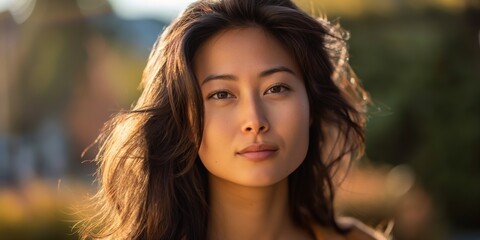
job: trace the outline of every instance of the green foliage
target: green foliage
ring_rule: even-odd
[[[479,22],[473,20],[478,19],[480,12],[471,9],[466,12],[455,14],[432,10],[421,12],[402,11],[388,17],[365,16],[361,18],[349,19],[342,19],[343,26],[351,32],[352,37],[350,41],[351,63],[372,97],[373,104],[367,129],[367,157],[373,161],[394,164],[409,164],[415,170],[419,184],[424,186],[434,198],[435,202],[444,207],[446,214],[455,226],[461,228],[473,228],[480,211],[476,206],[480,200],[480,189],[476,186],[480,179],[480,110],[480,83],[479,79],[480,53],[478,34]],[[378,112],[377,107],[384,109]]]

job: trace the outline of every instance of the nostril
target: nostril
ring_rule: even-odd
[[[250,126],[243,128],[243,131],[248,132],[260,133],[261,132],[267,131],[267,126],[263,125],[259,125],[261,126]]]

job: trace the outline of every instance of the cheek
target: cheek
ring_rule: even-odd
[[[202,162],[212,161],[215,157],[220,155],[225,152],[227,145],[226,143],[231,141],[229,138],[231,131],[231,126],[230,121],[227,115],[220,112],[215,112],[209,111],[206,107],[205,112],[204,126],[202,140],[199,151],[199,156]]]
[[[279,125],[279,131],[283,136],[286,145],[288,150],[288,158],[290,162],[291,167],[295,168],[299,166],[303,161],[305,157],[308,150],[309,140],[310,118],[310,114],[308,101],[306,96],[292,102],[290,106],[285,106],[285,110],[289,109],[283,113],[283,116],[279,117],[279,120],[282,121]]]

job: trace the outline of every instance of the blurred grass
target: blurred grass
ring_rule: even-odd
[[[78,239],[78,237],[72,230],[72,226],[76,222],[78,217],[75,213],[78,209],[73,208],[87,193],[87,189],[83,184],[78,183],[68,189],[61,186],[59,190],[51,183],[40,180],[35,180],[15,189],[7,188],[0,189],[0,239],[30,240],[73,239]]]

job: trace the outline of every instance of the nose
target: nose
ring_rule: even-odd
[[[242,105],[244,105],[240,113],[243,119],[242,132],[245,133],[249,133],[257,135],[257,134],[264,133],[268,131],[270,127],[267,118],[264,106],[262,105],[261,100],[257,99],[251,98]]]

